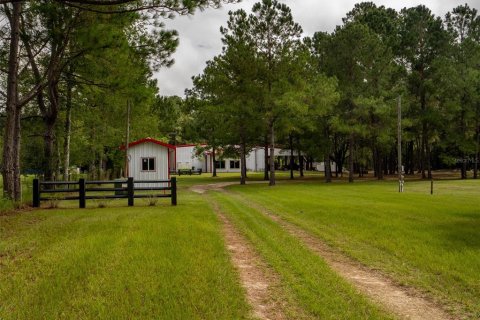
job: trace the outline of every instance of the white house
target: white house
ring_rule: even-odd
[[[179,169],[202,169],[202,172],[212,172],[215,165],[218,173],[240,172],[240,160],[231,158],[223,158],[218,154],[214,164],[213,161],[212,152],[208,150],[198,153],[194,144],[180,145],[174,146],[152,138],[145,138],[130,143],[128,147],[128,176],[132,177],[136,180],[166,180],[170,178],[170,172],[174,172]],[[248,171],[259,172],[264,171],[265,167],[265,149],[262,147],[256,147],[246,156],[246,166]],[[275,157],[277,165],[281,167],[289,164],[290,150],[275,148]],[[323,163],[315,163],[316,167],[318,171],[324,171]],[[296,151],[293,154],[298,161],[298,154]],[[332,171],[335,171],[335,164],[332,162]],[[149,186],[146,184],[139,184],[136,186]]]
[[[175,162],[175,146],[163,142],[152,138],[146,138],[129,143],[127,156],[128,162],[128,176],[134,178],[134,180],[168,180],[170,177],[170,171],[175,169],[173,165]],[[151,186],[151,184],[136,184],[136,186],[143,187]],[[126,149],[124,146],[122,149]]]
[[[176,169],[202,169],[203,172],[212,172],[214,166],[215,165],[218,173],[227,172],[240,172],[240,160],[231,158],[223,158],[218,155],[214,164],[212,154],[210,151],[206,151],[199,155],[196,153],[196,145],[189,144],[187,145],[180,145],[176,146]],[[264,162],[265,151],[263,147],[256,147],[246,156],[246,166],[248,171],[263,171],[265,167]],[[284,164],[289,164],[290,150],[275,148],[275,155],[277,160],[281,158]],[[294,157],[298,157],[298,153],[295,150]],[[200,145],[203,147],[206,145]]]

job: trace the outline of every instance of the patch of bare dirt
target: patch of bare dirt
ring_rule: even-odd
[[[203,194],[208,191],[210,190],[214,190],[219,191],[228,186],[238,184],[238,182],[220,182],[222,183],[217,183],[202,185],[196,185],[190,188],[190,190],[196,193]]]
[[[282,303],[274,298],[275,287],[279,287],[279,279],[273,274],[248,242],[236,229],[230,221],[221,210],[217,203],[212,200],[212,206],[222,222],[225,241],[233,263],[239,273],[241,282],[246,292],[247,299],[253,310],[253,316],[259,319],[281,320],[286,318],[283,311]]]
[[[222,182],[209,184],[201,185],[195,185],[190,188],[190,190],[196,193],[203,194],[210,190],[217,191],[223,191],[225,187],[227,187],[233,185],[239,185],[239,181],[235,182],[229,181],[231,182]],[[247,185],[248,184],[266,184],[269,182],[267,181],[248,181]]]
[[[249,206],[267,215],[273,220],[277,222],[291,234],[299,239],[311,250],[321,256],[332,269],[353,285],[361,292],[386,309],[402,319],[423,320],[428,319],[431,320],[455,319],[438,305],[413,288],[404,287],[397,284],[392,280],[376,271],[369,269],[327,245],[318,238],[314,236],[302,229],[284,220],[259,204],[246,199],[239,195],[229,192],[229,194],[239,199]]]

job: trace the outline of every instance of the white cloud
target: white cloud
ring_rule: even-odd
[[[219,9],[209,9],[197,12],[192,16],[182,16],[165,22],[167,28],[175,29],[179,32],[180,44],[174,55],[175,63],[171,68],[162,70],[155,74],[160,88],[160,95],[184,95],[184,90],[192,86],[191,77],[201,73],[205,66],[205,62],[221,52],[222,44],[219,30],[220,26],[225,25],[228,19],[228,11],[242,8],[249,12],[256,1],[252,0],[244,0],[240,4],[232,5],[226,5]],[[306,35],[311,35],[317,31],[333,31],[336,25],[342,24],[342,19],[353,7],[359,1],[351,0],[283,0],[292,10],[295,21],[301,25]],[[424,4],[431,9],[433,13],[442,17],[453,8],[466,2],[463,0],[426,0],[422,1],[414,0],[375,0],[374,3],[399,10],[405,7],[411,7]],[[467,1],[470,7],[480,9],[480,0]]]

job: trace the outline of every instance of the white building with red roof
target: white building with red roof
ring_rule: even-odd
[[[122,149],[127,150],[128,170],[128,176],[132,177],[136,180],[168,180],[170,176],[170,171],[174,171],[176,162],[175,158],[176,154],[175,150],[175,146],[169,144],[152,138],[145,138],[129,143],[128,148],[123,147]]]

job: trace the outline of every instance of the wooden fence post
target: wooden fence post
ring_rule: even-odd
[[[173,205],[177,205],[177,192],[176,177],[172,177],[171,180],[171,204]]]
[[[129,177],[127,181],[127,185],[128,201],[128,206],[134,206],[134,182],[133,177]]]
[[[83,178],[79,179],[79,208],[85,208],[86,206],[86,185],[85,180],[86,179]]]
[[[40,207],[40,183],[39,179],[34,179],[33,182],[33,207]]]

